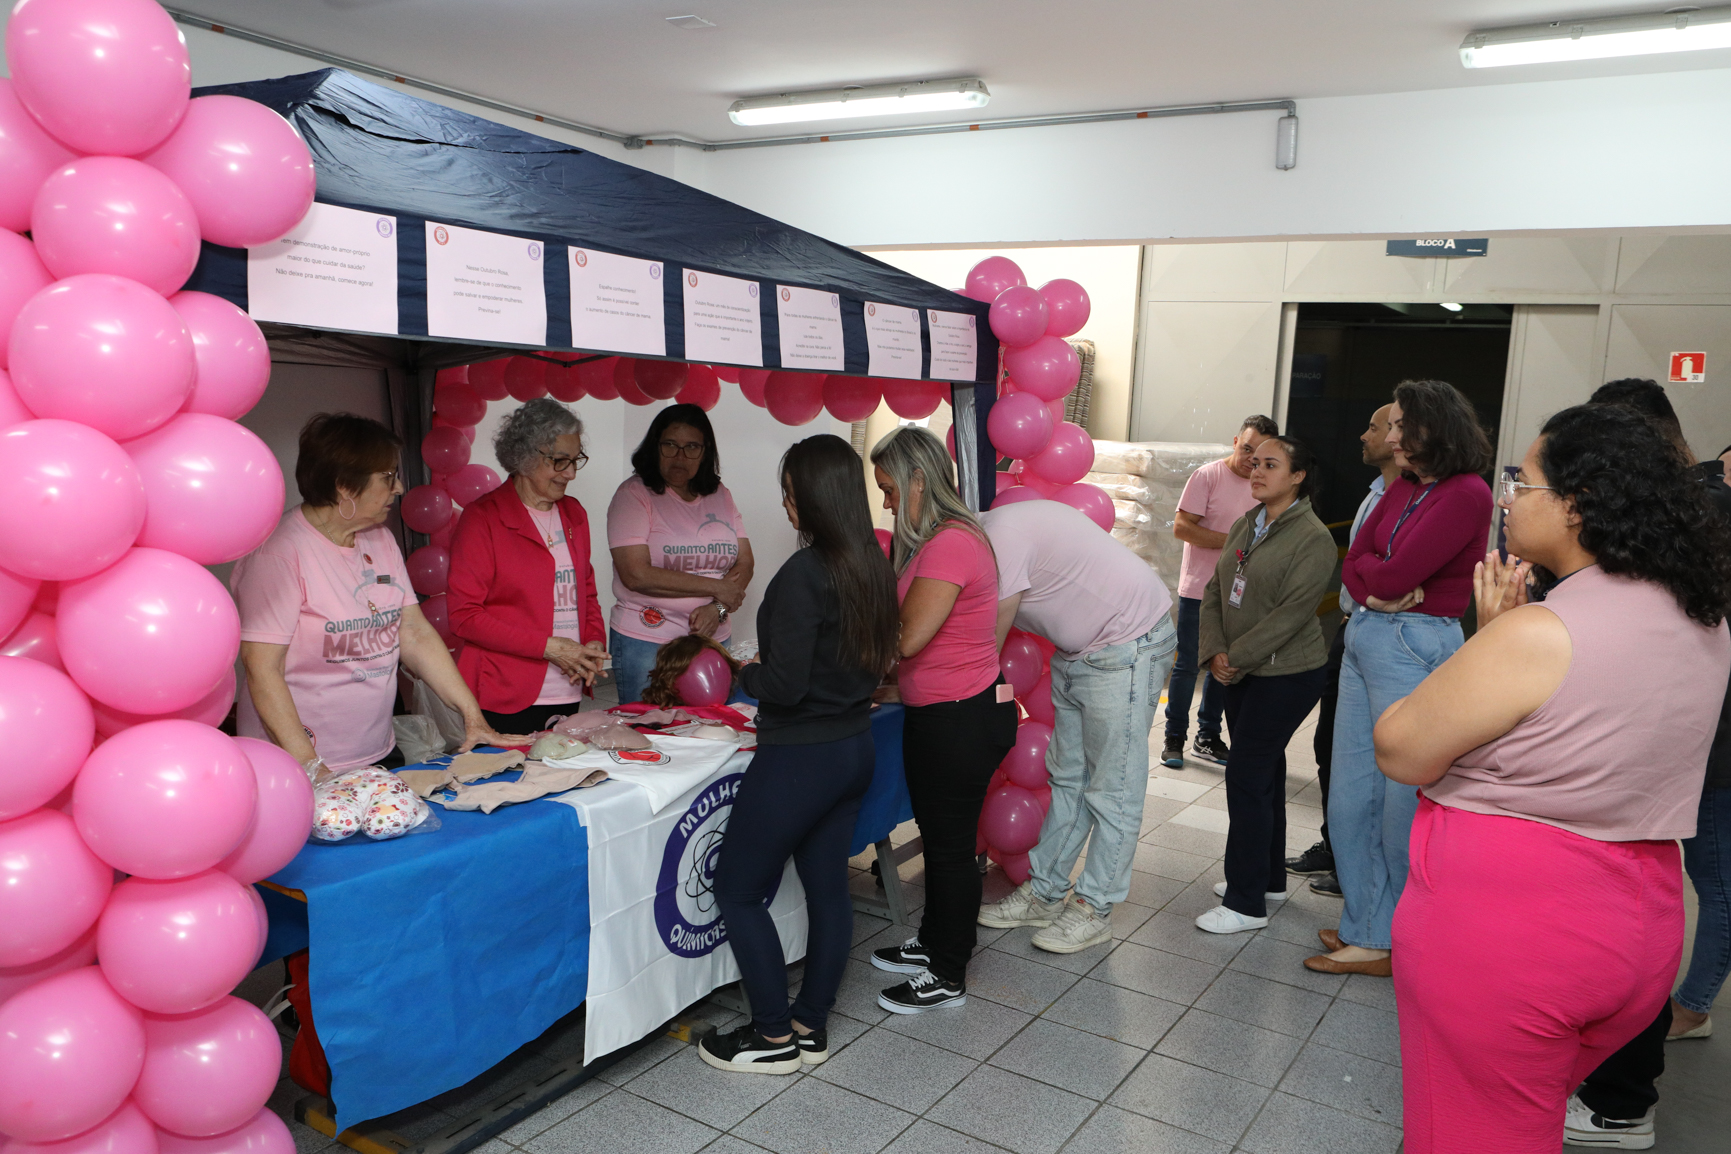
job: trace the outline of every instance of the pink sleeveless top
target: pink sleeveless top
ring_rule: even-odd
[[[1437,803],[1473,812],[1541,821],[1599,841],[1663,840],[1693,837],[1707,758],[1731,666],[1731,636],[1724,621],[1711,630],[1686,616],[1670,593],[1654,583],[1605,574],[1597,565],[1570,575],[1542,603],[1568,628],[1572,649],[1570,667],[1555,694],[1508,733],[1461,756],[1442,779],[1421,791]]]

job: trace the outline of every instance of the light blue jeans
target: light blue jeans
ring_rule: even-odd
[[[1337,875],[1346,902],[1338,933],[1343,942],[1371,949],[1391,949],[1391,922],[1408,874],[1408,841],[1418,799],[1417,788],[1397,783],[1380,773],[1373,746],[1374,724],[1391,703],[1409,694],[1465,642],[1458,619],[1411,613],[1388,614],[1360,608],[1347,623],[1335,719],[1333,757],[1327,816]]]
[[[612,671],[620,705],[641,701],[655,664],[660,644],[626,636],[609,628],[609,650],[612,660]]]
[[[1074,892],[1103,916],[1127,896],[1149,777],[1149,739],[1161,692],[1173,665],[1177,641],[1171,618],[1165,615],[1151,630],[1130,642],[1110,646],[1071,661],[1055,655],[1050,662],[1055,723],[1046,761],[1051,780],[1051,804],[1030,857],[1033,890],[1042,901],[1058,901],[1068,891],[1071,872],[1085,845],[1089,855]]]

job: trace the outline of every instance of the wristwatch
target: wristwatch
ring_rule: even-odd
[[[718,610],[719,618],[722,623],[727,622],[730,616],[730,612],[725,605],[719,602],[711,602]]]

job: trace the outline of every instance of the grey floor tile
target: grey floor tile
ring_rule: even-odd
[[[1324,952],[1319,942],[1315,947],[1303,947],[1259,934],[1230,963],[1231,969],[1252,974],[1331,996],[1337,993],[1344,983],[1345,975],[1318,973],[1307,969],[1302,965],[1305,958]]]
[[[838,1013],[831,1013],[828,1019],[827,1028],[829,1050],[833,1057],[873,1027]]]
[[[329,1149],[346,1150],[346,1147],[340,1147],[333,1138],[292,1119],[292,1114],[284,1118],[295,1144],[297,1154],[312,1154]]]
[[[874,1029],[825,1063],[811,1069],[812,1075],[870,1098],[918,1114],[924,1112],[975,1068],[977,1061],[888,1030]]]
[[[981,1066],[926,1115],[932,1121],[1021,1154],[1054,1154],[1096,1107],[1093,1101],[992,1066]]]
[[[1275,938],[1306,949],[1313,953],[1325,950],[1318,935],[1319,930],[1337,928],[1342,904],[1337,900],[1330,911],[1318,912],[1296,901],[1298,889],[1307,892],[1309,879],[1288,875],[1289,893],[1294,894],[1270,920],[1270,925],[1263,930],[1261,936]]]
[[[1402,1093],[1401,1070],[1397,1067],[1314,1044],[1305,1046],[1279,1087],[1284,1092],[1371,1120],[1398,1126],[1402,1121]]]
[[[764,1075],[752,1076],[715,1069],[702,1061],[695,1047],[687,1047],[684,1051],[652,1067],[626,1084],[625,1089],[631,1093],[722,1131],[729,1129],[790,1085],[790,1078]]]
[[[1392,1154],[1399,1147],[1401,1135],[1397,1128],[1351,1116],[1329,1107],[1277,1092],[1265,1107],[1240,1145],[1240,1149],[1255,1154]]]
[[[1113,1105],[1231,1145],[1243,1134],[1270,1093],[1270,1089],[1157,1054],[1150,1055],[1108,1101]]]
[[[1226,811],[1228,807],[1224,788],[1215,788],[1198,798],[1194,804],[1221,811]]]
[[[702,1154],[764,1154],[761,1147],[755,1146],[731,1135],[721,1135],[703,1149]]]
[[[879,1023],[888,1014],[877,1004],[877,997],[881,990],[895,983],[899,976],[875,969],[869,963],[849,958],[833,1009],[837,1013],[869,1025]]]
[[[1095,1100],[1105,1100],[1145,1055],[1143,1050],[1044,1019],[1033,1022],[990,1059],[993,1065]]]
[[[1092,978],[1079,982],[1045,1012],[1045,1018],[1144,1050],[1152,1048],[1185,1011],[1183,1006]]]
[[[1087,1154],[1225,1154],[1229,1146],[1140,1115],[1105,1106],[1092,1116],[1073,1141],[1071,1148]]]
[[[512,1146],[523,1146],[530,1140],[611,1092],[615,1087],[594,1077],[499,1135]]]
[[[1199,997],[1220,971],[1221,966],[1126,942],[1094,969],[1089,976],[1167,1000],[1187,1005]]]
[[[1193,920],[1202,913],[1220,904],[1221,898],[1213,892],[1213,885],[1225,878],[1221,863],[1214,863],[1168,903],[1161,912]],[[1235,935],[1243,940],[1253,936],[1253,934]]]
[[[1188,806],[1188,802],[1151,795],[1146,795],[1144,802],[1142,828],[1144,834],[1169,820],[1173,816]]]
[[[852,941],[856,944],[881,932],[891,924],[887,919],[860,912],[856,910],[854,916]]]
[[[1330,1001],[1326,996],[1249,974],[1227,970],[1196,1003],[1197,1008],[1242,1022],[1260,1026],[1302,1039],[1308,1037],[1329,1007]]]
[[[1037,931],[1030,927],[1021,927],[1008,931],[992,945],[992,949],[1035,963],[1063,970],[1078,975],[1087,973],[1100,963],[1117,945],[1115,929],[1115,940],[1086,950],[1068,954],[1059,954],[1041,950],[1032,944],[1032,937]],[[970,987],[972,983],[972,969],[970,969]],[[1127,907],[1139,910],[1144,907]]]
[[[1155,828],[1141,838],[1142,844],[1173,849],[1212,860],[1221,858],[1225,852],[1227,835],[1173,822],[1168,822]]]
[[[1399,1028],[1397,1015],[1393,1012],[1355,1002],[1337,1000],[1325,1015],[1311,1039],[1318,1044],[1396,1066],[1400,1064]]]
[[[914,1015],[888,1014],[880,1028],[978,1060],[986,1059],[1032,1019],[1031,1015],[987,999],[971,997],[963,1007]]]
[[[1165,906],[1186,887],[1187,882],[1137,870],[1133,870],[1126,902],[1157,910]]]
[[[1156,1048],[1156,1053],[1269,1087],[1276,1086],[1301,1047],[1301,1040],[1192,1008],[1167,1034]]]
[[[863,939],[856,937],[856,943],[849,956],[869,963],[870,955],[877,949],[901,945],[909,939],[917,937],[917,928],[905,925],[884,923],[881,919],[872,919],[881,926],[877,933]],[[858,923],[858,915],[856,915],[856,928]]]
[[[606,1149],[612,1154],[693,1154],[718,1136],[717,1131],[663,1107],[625,1092],[611,1093],[524,1144],[523,1149],[533,1154],[588,1154],[595,1149]]]
[[[1032,1014],[1038,1014],[1058,999],[1079,977],[1074,973],[1007,953],[995,947],[974,957],[969,967],[968,990],[971,999],[977,996]],[[1094,949],[1104,956],[1112,943]]]
[[[687,1043],[681,1042],[663,1035],[648,1043],[642,1048],[595,1075],[599,1080],[614,1085],[622,1085],[657,1063],[689,1047]]]
[[[1131,942],[1222,966],[1226,965],[1250,940],[1251,934],[1214,934],[1197,928],[1193,916],[1185,916],[1169,908],[1155,915],[1128,938]]]
[[[1127,901],[1119,903],[1113,907],[1110,916],[1114,938],[1127,939],[1156,912],[1153,908],[1139,905]]]
[[[915,1120],[913,1115],[815,1078],[805,1077],[733,1129],[735,1136],[779,1154],[877,1154]]]
[[[1192,881],[1213,864],[1214,858],[1198,855],[1147,843],[1139,843],[1134,855],[1134,869],[1185,882]]]
[[[887,1147],[884,1154],[1001,1154],[1001,1148],[921,1118]]]
[[[1356,974],[1349,975],[1339,995],[1342,999],[1356,1002],[1392,1012],[1397,1010],[1395,987],[1392,979]]]

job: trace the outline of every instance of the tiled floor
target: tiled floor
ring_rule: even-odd
[[[482,1148],[485,1154],[764,1154],[1225,1154],[1379,1154],[1400,1149],[1401,1100],[1397,1019],[1389,980],[1314,974],[1300,964],[1319,948],[1315,931],[1335,925],[1340,905],[1293,884],[1293,896],[1261,932],[1219,938],[1196,931],[1191,919],[1214,904],[1226,829],[1220,767],[1193,762],[1152,775],[1129,901],[1114,910],[1115,942],[1078,955],[1048,955],[1030,946],[1031,930],[982,931],[964,1009],[908,1017],[884,1013],[874,997],[891,979],[866,964],[871,949],[903,940],[911,929],[857,915],[853,956],[830,1027],[832,1057],[827,1064],[789,1077],[725,1074],[703,1065],[692,1048],[663,1037]],[[1724,1040],[1673,1045],[1659,1114],[1660,1152],[1720,1151],[1731,1124],[1731,1103],[1723,1091],[1731,1066]],[[581,1049],[581,1025],[575,1016],[480,1080],[389,1121],[412,1141],[435,1132],[463,1111]],[[1308,724],[1289,746],[1289,843],[1295,851],[1315,841],[1322,817]],[[916,857],[901,868],[914,905],[922,901],[922,861]],[[329,1146],[324,1135],[293,1125],[300,1154]],[[286,1115],[298,1092],[285,1080],[272,1104]],[[996,868],[987,877],[988,901],[1010,888]],[[739,1019],[707,1002],[700,1010],[722,1027]],[[854,884],[864,892],[874,884],[858,858]]]

